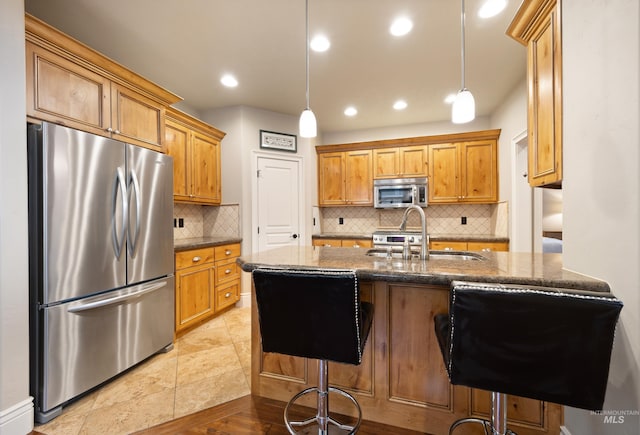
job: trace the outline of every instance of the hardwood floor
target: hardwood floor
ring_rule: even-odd
[[[288,434],[283,418],[284,402],[248,395],[223,404],[134,433],[137,435],[174,435],[181,434],[252,435],[262,434],[277,435],[284,435]],[[363,421],[358,432],[361,435],[414,435],[422,433],[372,422]],[[297,406],[292,408],[291,417],[295,417],[304,408]]]

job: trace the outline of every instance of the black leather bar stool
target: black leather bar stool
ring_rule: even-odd
[[[453,282],[451,287],[449,313],[435,315],[435,329],[451,384],[492,391],[491,419],[464,418],[453,423],[449,430],[450,435],[458,425],[469,422],[482,423],[486,434],[513,434],[506,426],[506,394],[510,394],[590,410],[601,410],[604,401],[615,328],[623,304],[610,293],[590,292],[568,289],[466,282]]]
[[[316,359],[320,361],[318,386],[306,389],[295,395],[287,404],[284,411],[284,422],[293,435],[296,428],[317,434],[342,433],[355,433],[361,423],[362,413],[359,404],[352,395],[343,390],[328,386],[328,361],[358,365],[361,361],[363,351],[373,318],[373,304],[360,301],[360,289],[355,272],[348,270],[327,270],[323,271],[292,269],[258,268],[252,272],[256,296],[263,351]],[[357,409],[358,419],[354,425],[343,425],[329,416],[329,392],[338,393],[351,401]],[[291,421],[288,414],[290,406],[299,398],[310,393],[317,393],[317,414],[303,421]]]

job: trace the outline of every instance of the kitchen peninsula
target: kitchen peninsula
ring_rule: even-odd
[[[374,303],[374,322],[360,366],[353,366],[329,363],[329,383],[353,392],[362,407],[364,419],[434,434],[447,433],[452,421],[467,416],[487,417],[489,413],[489,392],[449,384],[433,328],[433,315],[448,311],[448,294],[451,281],[456,280],[534,285],[608,292],[609,287],[607,283],[562,269],[562,255],[503,252],[481,252],[482,259],[451,259],[445,256],[432,255],[429,261],[405,260],[367,255],[367,248],[334,248],[305,246],[281,248],[238,258],[238,262],[244,271],[249,272],[258,267],[266,266],[319,269],[347,268],[356,270],[361,286],[362,299]],[[315,361],[285,355],[262,353],[257,312],[253,302],[252,323],[252,394],[287,401],[298,391],[316,384],[317,372]],[[562,420],[562,406],[511,396],[508,401],[509,426],[520,435],[558,433]],[[336,399],[331,406],[337,412],[349,413],[349,408]],[[508,327],[509,313],[505,313],[505,327]]]

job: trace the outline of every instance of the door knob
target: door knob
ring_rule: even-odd
[[[298,237],[298,235],[294,233],[292,236],[293,239],[297,239]]]

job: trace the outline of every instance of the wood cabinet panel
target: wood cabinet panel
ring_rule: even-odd
[[[467,246],[467,250],[472,251],[509,251],[509,242],[468,242]]]
[[[374,172],[374,179],[395,178],[399,178],[428,177],[428,150],[426,146],[411,146],[405,147],[382,148],[373,150]]]
[[[240,294],[240,281],[241,280],[237,279],[230,282],[226,282],[223,280],[221,284],[216,284],[215,297],[215,311],[217,312],[225,309],[230,306],[234,304],[239,300]]]
[[[467,242],[447,241],[430,241],[429,245],[430,249],[437,250],[451,250],[462,251],[467,250],[468,245]]]
[[[373,205],[373,195],[372,154],[371,150],[331,153],[323,153],[318,155],[318,197],[319,205],[323,206],[346,205]]]
[[[318,195],[319,204],[324,206],[335,205],[345,205],[345,200],[344,161],[345,157],[342,151],[337,153],[330,153],[318,155],[319,190]]]
[[[373,244],[372,240],[364,239],[351,239],[319,238],[315,238],[311,241],[313,246],[330,247],[346,247],[367,248],[371,248]]]
[[[105,77],[88,70],[68,60],[32,43],[27,41],[26,46],[27,88],[27,115],[35,118],[53,122],[101,135],[107,135],[107,130],[110,126],[110,81]]]
[[[180,251],[175,254],[176,270],[178,270],[194,266],[213,263],[214,259],[214,252],[213,248],[203,248],[199,249],[195,249],[186,251]]]
[[[209,317],[214,311],[214,272],[211,266],[204,265],[204,266],[191,268],[176,272],[176,279],[177,284],[176,293],[176,332],[184,329],[201,320]]]
[[[511,422],[515,422],[536,428],[544,428],[546,418],[545,402],[514,396],[507,395],[507,402],[506,409],[508,418]],[[471,410],[472,414],[482,418],[488,419],[491,413],[491,407],[490,403],[491,397],[491,393],[483,390],[473,389],[471,392]],[[511,427],[517,434],[522,432],[518,429]]]
[[[497,201],[498,197],[497,140],[478,141],[429,145],[429,203],[493,203]]]
[[[389,357],[389,394],[391,399],[452,409],[451,387],[441,357],[432,322],[434,315],[448,311],[448,290],[444,288],[437,288],[427,291],[423,288],[401,285],[389,285]],[[418,325],[424,325],[425,330],[417,334],[415,330]]]
[[[433,250],[448,250],[463,251],[467,250],[472,251],[509,251],[509,242],[473,242],[449,241],[443,240],[445,241],[430,241],[429,248]]]
[[[216,262],[225,260],[234,259],[240,256],[241,251],[241,247],[240,243],[235,243],[233,244],[223,245],[215,247],[215,258]]]
[[[236,280],[240,278],[240,269],[236,263],[235,259],[224,261],[216,261],[216,285],[226,282]]]
[[[562,176],[562,45],[561,24],[561,0],[524,0],[508,29],[507,34],[527,47],[528,120],[528,181],[533,186],[561,186]]]
[[[174,201],[200,204],[217,205],[221,204],[221,141],[225,134],[211,126],[171,107],[167,112],[164,133],[167,154],[171,155],[174,159]]]
[[[112,82],[111,87],[111,130],[113,138],[119,140],[139,145],[163,152],[165,108],[160,104],[123,86]]]
[[[167,119],[165,125],[165,141],[166,153],[174,158],[173,173],[173,184],[174,200],[179,201],[187,201],[189,198],[189,193],[191,182],[191,173],[187,167],[187,161],[189,152],[190,138],[190,132],[187,127],[171,120]]]

